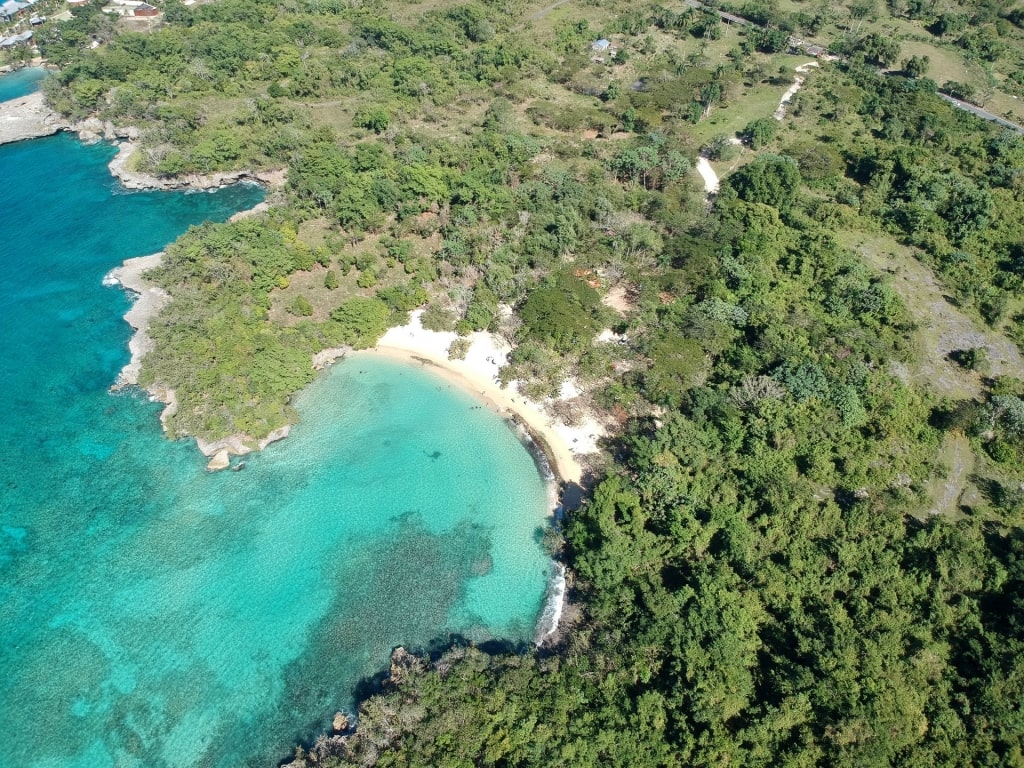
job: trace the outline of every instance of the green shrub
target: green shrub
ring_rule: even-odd
[[[298,295],[287,308],[287,312],[299,317],[308,317],[313,315],[313,307],[307,298],[302,295]]]
[[[448,349],[448,360],[464,360],[472,343],[469,338],[459,337],[452,341]]]
[[[428,330],[442,332],[449,332],[455,330],[456,318],[455,314],[450,310],[433,303],[426,307],[421,317],[421,323],[424,328]]]

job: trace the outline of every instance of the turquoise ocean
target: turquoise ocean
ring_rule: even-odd
[[[297,741],[310,740],[326,728],[335,710],[351,708],[357,688],[385,668],[394,645],[423,649],[453,639],[530,641],[550,571],[538,539],[548,511],[546,487],[531,458],[500,418],[448,383],[423,369],[362,354],[337,364],[296,399],[302,420],[288,439],[246,459],[244,471],[210,474],[192,442],[171,443],[160,434],[157,407],[138,391],[108,391],[127,355],[129,297],[119,288],[102,286],[103,276],[125,258],[156,252],[194,222],[223,219],[261,199],[259,188],[241,186],[210,193],[124,193],[104,167],[115,150],[58,136],[0,147],[0,389],[4,404],[0,460],[0,765],[6,768],[76,768],[276,765]]]
[[[0,102],[21,97],[37,90],[41,81],[46,76],[47,72],[43,67],[26,67],[11,73],[0,74]]]

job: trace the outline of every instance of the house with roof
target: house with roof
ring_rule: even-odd
[[[0,21],[9,22],[11,21],[29,6],[29,3],[18,1],[20,0],[5,0],[0,6]]]
[[[4,50],[14,48],[23,45],[29,45],[33,35],[32,31],[26,31],[19,34],[8,37],[0,40],[0,49]]]

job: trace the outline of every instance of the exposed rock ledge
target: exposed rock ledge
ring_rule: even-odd
[[[257,440],[243,433],[239,433],[222,438],[215,441],[209,441],[196,437],[197,448],[207,457],[213,457],[225,450],[231,455],[246,455],[254,450],[261,451],[271,444],[287,437],[290,433],[291,425],[284,425],[272,431],[264,438]]]
[[[133,127],[120,128],[111,123],[92,118],[77,122],[71,122],[47,106],[43,92],[36,92],[28,95],[0,103],[0,144],[47,136],[66,130],[77,132],[81,140],[88,143],[94,143],[103,140],[111,141],[122,139],[136,140],[139,135],[138,129]]]
[[[41,91],[0,103],[0,145],[23,140],[48,136],[66,129],[77,132],[80,140],[89,143],[127,139],[119,145],[117,155],[109,164],[110,171],[126,189],[213,189],[248,180],[274,189],[283,186],[287,177],[286,169],[257,171],[245,170],[215,173],[207,175],[190,174],[172,178],[165,178],[129,170],[126,166],[132,155],[137,151],[140,132],[137,127],[120,127],[94,117],[72,123],[49,107]]]
[[[46,105],[44,96],[40,91],[22,97],[0,103],[0,144],[4,144],[51,135],[69,128],[70,124],[61,116]]]
[[[217,188],[240,182],[248,181],[260,183],[272,188],[282,187],[286,180],[286,173],[284,169],[264,171],[245,170],[226,172],[220,172],[208,175],[190,174],[172,178],[164,178],[149,174],[128,170],[126,166],[139,147],[134,141],[129,140],[120,144],[118,153],[108,166],[111,173],[126,189],[198,189],[202,190]]]
[[[343,358],[352,351],[352,347],[348,346],[333,348],[327,348],[313,355],[312,365],[315,370],[319,371],[329,366],[338,360]]]
[[[104,285],[120,285],[138,296],[124,318],[136,332],[129,341],[130,359],[119,374],[113,389],[120,389],[126,386],[137,385],[142,358],[154,348],[154,342],[148,334],[148,326],[151,319],[170,301],[170,296],[167,292],[144,279],[144,273],[159,266],[164,252],[125,260],[121,266],[110,271],[104,278]]]

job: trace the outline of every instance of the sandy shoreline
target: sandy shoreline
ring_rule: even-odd
[[[545,412],[545,403],[533,401],[520,394],[513,384],[503,389],[498,382],[499,372],[512,348],[493,334],[478,331],[468,337],[471,344],[465,360],[448,360],[447,349],[456,336],[455,332],[437,332],[424,329],[419,321],[423,310],[415,310],[406,325],[389,329],[374,349],[351,354],[372,354],[430,366],[434,372],[476,396],[496,413],[519,424],[538,445],[548,462],[556,479],[580,484],[585,472],[584,456],[599,451],[598,441],[607,431],[592,415],[583,418],[579,426],[569,426]],[[160,265],[163,252],[147,256],[129,259],[106,275],[103,284],[122,286],[137,296],[124,318],[136,330],[129,342],[130,360],[123,368],[111,389],[116,390],[137,384],[143,357],[155,347],[147,331],[148,324],[171,299],[170,294],[144,279],[144,273]],[[289,427],[283,427],[259,442],[245,435],[230,435],[212,443],[196,438],[197,446],[204,455],[211,457],[210,470],[228,467],[230,455],[242,455],[288,436]],[[150,387],[147,391],[153,399],[167,404],[160,419],[163,425],[176,409],[174,391],[163,387]],[[318,369],[344,355],[348,350],[327,350],[313,357],[310,364]],[[578,393],[570,381],[563,386],[564,400],[572,399]]]
[[[604,427],[592,417],[584,418],[580,426],[571,427],[546,413],[544,404],[529,400],[518,392],[513,385],[503,389],[497,381],[498,372],[505,363],[511,347],[490,333],[480,332],[469,335],[471,345],[465,360],[448,360],[447,348],[456,337],[454,332],[435,332],[424,329],[420,323],[421,310],[415,310],[406,325],[390,329],[380,340],[375,349],[353,354],[378,354],[401,360],[430,365],[437,374],[461,386],[481,399],[500,415],[516,418],[540,444],[558,478],[564,481],[579,483],[586,471],[581,458],[599,450],[597,442],[605,433]]]
[[[420,323],[421,310],[416,310],[406,325],[389,329],[374,349],[351,352],[345,349],[327,350],[313,357],[310,364],[319,369],[348,354],[385,356],[393,359],[430,366],[435,373],[477,397],[496,413],[519,424],[536,443],[547,460],[556,479],[566,482],[580,483],[586,470],[581,458],[598,450],[597,440],[605,434],[605,428],[592,417],[584,418],[578,427],[570,427],[545,412],[544,404],[529,400],[512,387],[502,388],[498,382],[498,374],[512,348],[491,333],[480,332],[470,335],[471,346],[464,360],[448,360],[447,348],[457,335],[426,330]],[[135,301],[123,317],[135,331],[129,342],[130,360],[122,369],[111,389],[115,391],[137,385],[143,357],[155,348],[147,331],[149,323],[171,299],[169,293],[145,280],[144,273],[161,265],[163,251],[152,255],[128,259],[104,276],[104,285],[118,285],[135,294]],[[272,442],[287,437],[290,427],[286,426],[258,442],[244,435],[231,435],[211,443],[196,437],[197,448],[211,458],[209,469],[222,469],[228,467],[230,455],[244,455],[254,449],[262,450]],[[146,390],[152,399],[167,405],[160,417],[162,425],[174,413],[177,404],[174,391],[163,387],[151,387]],[[574,396],[573,387],[566,386],[567,395]]]

